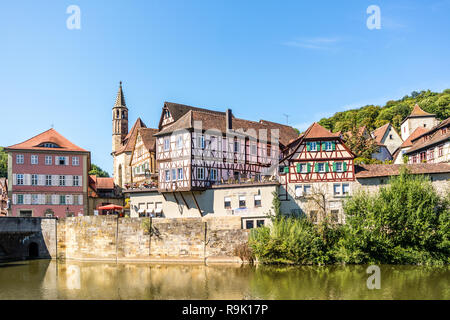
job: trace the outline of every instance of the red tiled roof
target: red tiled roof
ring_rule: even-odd
[[[386,124],[376,129],[372,132],[372,134],[376,142],[381,143],[382,140],[384,136],[390,125],[390,123],[386,123]]]
[[[304,133],[304,138],[307,139],[328,138],[333,138],[338,137],[341,135],[338,133],[333,133],[329,131],[316,122],[314,122]]]
[[[425,127],[417,127],[409,136],[401,145],[400,148],[402,148],[409,147],[413,145],[412,140],[413,140],[418,137],[424,133],[428,132],[430,130],[423,128]]]
[[[146,126],[140,118],[138,118],[132,128],[124,139],[124,143],[120,149],[116,151],[116,155],[120,154],[124,152],[130,152],[133,150],[137,134],[137,130],[140,128],[146,128]]]
[[[87,150],[81,148],[71,142],[59,133],[54,129],[52,128],[29,139],[21,143],[10,146],[5,149],[20,150],[37,150],[60,151],[70,151],[87,152]],[[44,143],[51,143],[56,144],[60,148],[37,147]]]
[[[112,178],[102,177],[98,177],[94,175],[89,175],[89,184],[92,189],[96,191],[99,189],[114,189],[114,179]]]
[[[357,179],[363,178],[382,177],[400,175],[400,168],[405,165],[397,164],[375,164],[365,165],[361,164],[359,165],[355,165],[355,171]],[[442,173],[450,173],[450,164],[444,163],[438,163],[434,164],[428,163],[422,163],[420,164],[412,164],[406,165],[408,170],[413,174],[419,174]]]
[[[419,116],[433,116],[435,115],[427,112],[426,112],[420,108],[418,104],[416,104],[413,109],[410,115],[410,117]]]

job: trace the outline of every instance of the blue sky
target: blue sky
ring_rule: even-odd
[[[264,119],[286,123],[285,113],[289,115],[289,124],[304,130],[312,122],[340,111],[369,104],[384,104],[387,100],[400,98],[414,90],[430,89],[437,92],[450,87],[449,0],[423,1],[234,1],[230,0],[186,1],[27,1],[17,0],[0,3],[0,81],[2,133],[0,145],[8,146],[22,141],[53,126],[59,132],[78,145],[92,152],[92,161],[111,173],[111,112],[120,79],[123,83],[131,126],[138,116],[150,127],[156,127],[164,100],[220,110],[231,108],[237,117],[255,120]],[[78,5],[81,11],[81,30],[68,30],[66,8],[71,5]],[[379,5],[381,12],[381,29],[369,30],[366,25],[368,5]]]

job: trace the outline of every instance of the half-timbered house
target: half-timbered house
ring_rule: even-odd
[[[158,175],[158,193],[153,194],[155,198],[163,195],[165,203],[176,203],[181,216],[196,216],[210,213],[219,214],[238,214],[257,219],[270,210],[271,198],[261,201],[261,194],[279,184],[273,176],[273,170],[277,170],[280,157],[280,150],[286,149],[287,144],[298,136],[297,131],[291,127],[263,120],[257,122],[236,118],[229,109],[223,112],[165,102],[159,124],[159,132],[155,134],[156,140],[156,159]],[[141,191],[136,189],[130,194],[132,203]],[[267,207],[262,207],[263,202]]]
[[[143,184],[149,187],[156,187],[157,183],[156,160],[156,147],[155,145],[156,139],[153,135],[159,130],[150,128],[140,128],[137,133],[130,161],[131,171],[131,183],[136,186]]]
[[[297,140],[290,154],[280,161],[279,175],[280,185],[279,197],[282,202],[283,212],[308,216],[314,221],[319,221],[321,217],[329,216],[339,223],[342,219],[341,200],[349,194],[351,182],[355,180],[354,155],[350,149],[345,145],[340,134],[330,132],[317,123],[313,123]]]

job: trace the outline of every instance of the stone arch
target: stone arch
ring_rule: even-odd
[[[39,247],[37,243],[35,242],[31,242],[28,247],[28,257],[31,258],[35,258],[39,257]]]

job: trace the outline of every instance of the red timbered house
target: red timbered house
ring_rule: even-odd
[[[338,215],[340,205],[331,202],[349,194],[351,182],[355,180],[354,155],[350,149],[344,144],[340,134],[331,133],[317,123],[313,123],[295,142],[291,143],[291,152],[280,161],[280,197],[286,210],[295,213],[317,214],[321,211],[327,213],[334,207],[338,210],[331,210],[331,214]],[[315,209],[312,202],[316,204]]]

